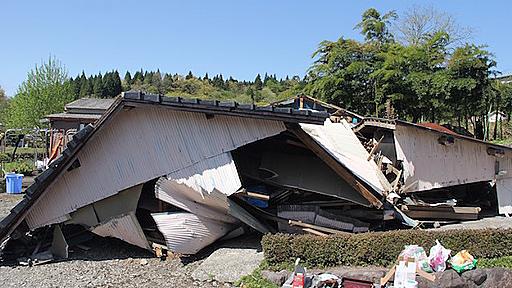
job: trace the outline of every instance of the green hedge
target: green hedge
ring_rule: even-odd
[[[402,230],[383,232],[373,232],[358,234],[343,234],[324,237],[309,235],[268,234],[263,236],[262,243],[265,259],[270,266],[276,266],[288,265],[298,258],[309,267],[350,266],[362,266],[371,265],[388,266],[395,262],[405,245],[414,244],[422,246],[428,254],[429,249],[434,245],[437,238],[442,245],[456,253],[461,250],[466,249],[477,258],[494,258],[512,255],[512,230],[499,230],[483,229],[481,230],[454,230],[446,231]]]

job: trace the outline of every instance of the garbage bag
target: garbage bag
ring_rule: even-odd
[[[473,269],[476,267],[477,261],[467,250],[462,250],[452,257],[449,262],[452,268],[459,273],[469,270]]]
[[[437,239],[436,241],[436,245],[435,245],[430,249],[429,262],[431,268],[436,272],[443,272],[446,268],[446,262],[450,256],[451,250],[447,249],[441,245],[439,241]]]
[[[433,272],[430,266],[429,261],[429,260],[423,247],[416,245],[406,245],[404,249],[400,254],[399,257],[403,259],[403,261],[407,262],[409,258],[413,258],[416,263],[418,268],[424,271],[429,273]]]

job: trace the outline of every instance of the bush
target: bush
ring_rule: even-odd
[[[7,172],[14,172],[28,176],[32,175],[32,174],[35,169],[34,165],[28,162],[24,161],[20,161],[16,162],[4,163],[4,165],[3,169]]]
[[[373,232],[358,234],[343,234],[324,237],[310,235],[266,234],[261,241],[267,263],[272,267],[292,263],[297,257],[309,267],[352,266],[362,266],[371,265],[388,266],[394,263],[405,245],[416,244],[422,246],[427,252],[435,243],[436,238],[447,248],[455,252],[465,249],[477,258],[495,258],[512,255],[512,230],[499,230],[483,229],[481,230],[461,230],[439,231],[411,230],[402,230],[383,232]]]
[[[11,157],[6,153],[0,153],[0,163],[4,162],[8,162],[11,161]]]

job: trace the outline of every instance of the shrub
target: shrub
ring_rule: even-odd
[[[5,162],[9,162],[11,159],[11,157],[6,153],[0,153],[0,163]]]
[[[388,266],[394,263],[405,245],[416,244],[422,246],[427,252],[434,245],[436,238],[447,248],[455,252],[465,249],[477,258],[495,258],[512,255],[512,230],[500,230],[483,229],[479,230],[461,230],[439,231],[413,230],[402,230],[383,232],[373,232],[358,234],[342,234],[323,237],[310,235],[266,234],[261,241],[267,263],[272,267],[291,263],[297,258],[301,258],[301,262],[310,267],[325,267],[342,265],[347,266],[362,266],[371,265]]]
[[[4,165],[3,169],[7,172],[14,172],[22,174],[26,176],[31,176],[35,168],[31,163],[24,161],[20,161],[16,162],[4,163]]]

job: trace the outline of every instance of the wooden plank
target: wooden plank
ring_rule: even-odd
[[[393,265],[391,269],[389,270],[385,276],[380,279],[380,285],[383,287],[391,278],[395,273],[396,269],[396,265]]]
[[[416,273],[420,276],[428,280],[429,281],[434,282],[436,278],[437,277],[433,274],[428,273],[422,270],[418,267],[416,267]]]
[[[349,233],[342,231],[325,227],[315,225],[301,222],[302,221],[288,220],[288,224],[292,226],[298,226],[304,228],[308,228],[316,230],[327,233],[334,234],[349,234]]]
[[[267,202],[270,198],[270,196],[268,195],[252,192],[246,191],[245,189],[241,192],[236,194],[241,195],[248,197],[261,200],[266,200]]]
[[[384,134],[373,147],[371,150],[367,159],[367,161],[370,161],[373,156],[374,152],[375,153],[383,139],[384,139]]]
[[[288,125],[288,129],[293,133],[316,155],[321,159],[343,179],[351,186],[357,191],[365,198],[375,207],[380,208],[383,206],[382,202],[372,193],[358,180],[355,177],[347,168],[342,165],[336,160],[316,142],[305,132],[297,126]]]
[[[474,220],[478,219],[478,215],[480,211],[480,207],[447,207],[439,206],[441,207],[429,206],[417,206],[409,205],[404,209],[401,210],[408,216],[415,219],[447,219],[470,220]]]
[[[302,230],[308,233],[319,236],[326,237],[329,235],[318,231],[311,228],[302,228]]]

